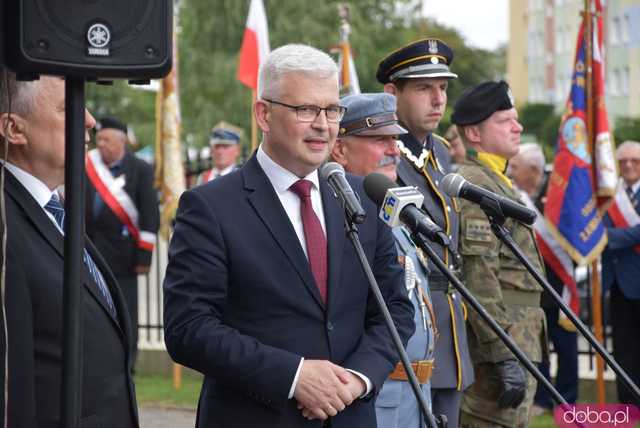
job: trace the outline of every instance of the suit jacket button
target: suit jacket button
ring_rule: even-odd
[[[326,327],[328,331],[332,331],[334,327],[332,323],[330,321],[328,322],[327,323]]]

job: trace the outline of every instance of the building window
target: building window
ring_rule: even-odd
[[[612,95],[616,96],[620,94],[620,89],[621,81],[620,83],[621,78],[620,74],[621,74],[619,69],[614,69],[612,73],[610,73],[611,82],[610,85],[610,89],[611,95]]]
[[[629,36],[631,28],[630,25],[630,17],[628,13],[625,13],[623,21],[621,27],[621,42],[626,44],[629,43]]]
[[[630,75],[630,71],[629,67],[625,67],[622,71],[621,76],[621,80],[620,84],[621,88],[621,94],[628,94],[629,92]]]
[[[620,43],[621,43],[622,37],[622,32],[620,19],[618,16],[614,16],[612,19],[610,36],[611,44],[612,45],[616,45]]]

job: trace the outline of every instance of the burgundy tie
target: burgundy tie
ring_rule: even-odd
[[[311,181],[302,179],[294,183],[289,189],[298,195],[301,201],[301,215],[302,219],[309,263],[323,302],[326,303],[327,293],[327,242],[320,222],[313,209],[310,193],[312,185]]]

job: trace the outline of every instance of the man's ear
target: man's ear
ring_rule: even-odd
[[[13,145],[27,145],[27,138],[25,133],[26,125],[26,121],[19,114],[11,113],[0,113],[0,136],[2,136],[4,140]]]
[[[347,165],[347,152],[348,148],[345,140],[341,138],[338,138],[332,148],[330,155],[331,159],[338,163],[344,167],[348,166]]]
[[[397,95],[398,89],[395,84],[391,83],[386,83],[383,88],[384,92],[394,95],[394,96]]]
[[[264,101],[260,100],[256,100],[254,104],[254,112],[257,124],[263,132],[269,132],[270,127],[269,123],[270,117],[270,110],[268,104]]]
[[[481,140],[480,131],[480,127],[477,125],[472,125],[468,126],[461,127],[467,140],[471,145],[475,146],[479,144]],[[460,129],[460,127],[457,128]]]

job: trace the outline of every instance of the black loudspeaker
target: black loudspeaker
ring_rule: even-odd
[[[146,79],[163,77],[170,71],[172,58],[172,32],[173,10],[172,0],[1,0],[0,10],[4,23],[0,43],[4,36],[4,46],[0,46],[0,56],[4,47],[4,61],[7,66],[17,72],[25,74],[49,74],[82,77],[89,79],[113,79],[117,78]]]

